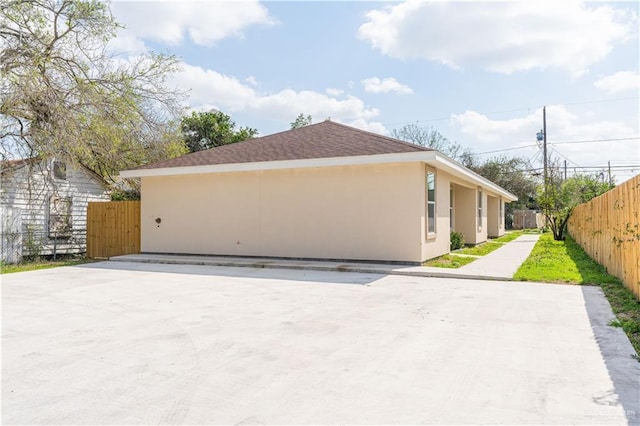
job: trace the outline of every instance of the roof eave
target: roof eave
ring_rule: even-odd
[[[517,201],[518,197],[496,184],[480,175],[465,167],[459,163],[440,153],[437,153],[434,166],[437,168],[445,170],[450,174],[464,180],[474,182],[475,184],[484,188],[503,198],[504,202],[510,202]]]
[[[413,152],[371,155],[354,156],[288,160],[255,162],[208,165],[158,168],[150,169],[138,169],[121,171],[120,176],[126,178],[151,177],[156,176],[167,176],[232,172],[303,168],[342,166],[391,163],[413,162],[420,161],[426,162],[435,160],[436,151],[422,151],[420,152]]]
[[[517,197],[504,189],[436,151],[413,152],[355,156],[272,161],[239,163],[208,165],[126,170],[119,173],[122,178],[135,178],[220,173],[235,172],[309,168],[374,164],[422,162],[443,170],[459,178],[472,182],[476,185],[481,186],[502,197],[508,202],[517,200]]]

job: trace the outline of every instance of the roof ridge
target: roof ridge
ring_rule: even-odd
[[[346,128],[364,133],[387,140],[391,142],[405,146],[409,146],[413,148],[421,149],[425,151],[431,151],[435,149],[427,147],[409,142],[370,131],[362,129],[339,122],[335,122],[331,120],[324,120],[327,122],[344,127]]]
[[[219,146],[200,151],[189,153],[178,157],[136,167],[134,169],[169,167],[173,165],[192,165],[219,164],[241,162],[272,161],[288,159],[302,159],[340,157],[363,155],[373,155],[389,153],[434,151],[433,149],[410,143],[334,121],[328,120],[263,136],[252,138],[239,142]]]

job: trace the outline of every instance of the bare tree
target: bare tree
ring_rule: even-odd
[[[120,25],[114,20],[107,3],[95,0],[5,0],[0,7],[0,137],[3,157],[54,156],[84,165],[109,181],[115,181],[114,172],[150,161],[171,157],[186,152],[179,133],[178,120],[183,94],[167,88],[166,78],[179,68],[175,57],[151,53],[125,59],[109,49],[108,42],[114,38]]]
[[[395,138],[421,146],[434,149],[450,157],[455,160],[462,160],[470,155],[470,151],[458,143],[449,140],[439,132],[431,127],[424,127],[415,123],[411,123],[396,129],[392,129],[391,136]]]

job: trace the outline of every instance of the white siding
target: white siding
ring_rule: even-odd
[[[88,201],[104,201],[109,199],[106,189],[100,179],[82,167],[74,168],[67,164],[66,180],[55,179],[52,170],[52,160],[38,162],[28,162],[16,169],[2,171],[2,187],[0,193],[0,203],[2,207],[22,210],[22,229],[23,255],[38,254],[45,255],[71,253],[82,253],[86,251],[86,213]],[[71,238],[50,238],[48,230],[49,205],[51,196],[71,198]]]
[[[22,210],[6,206],[0,206],[0,224],[1,228],[0,239],[0,260],[5,263],[16,263],[20,261],[22,256],[22,243],[21,232],[22,226],[21,224]]]

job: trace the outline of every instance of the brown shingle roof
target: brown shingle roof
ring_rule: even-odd
[[[136,170],[148,169],[259,162],[357,156],[413,152],[432,151],[432,149],[423,147],[330,121],[319,123],[241,142],[222,146],[203,151],[192,153],[179,157],[138,167]]]

